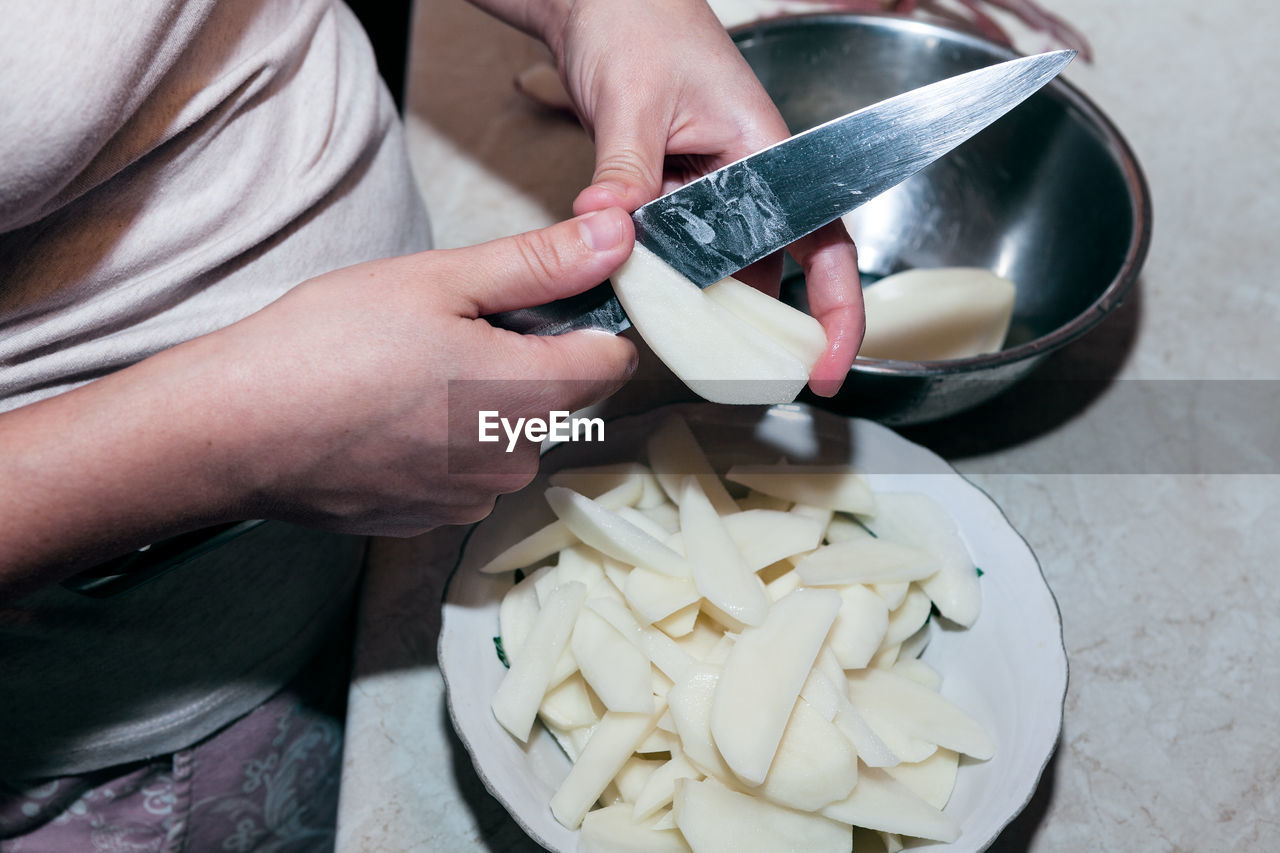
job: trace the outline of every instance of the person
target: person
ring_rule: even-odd
[[[400,127],[358,22],[338,0],[109,0],[52,9],[1,0],[8,36],[0,76],[0,468],[0,841],[10,849],[325,849],[332,841],[350,616],[366,535],[404,536],[484,517],[497,495],[520,488],[536,473],[538,448],[528,442],[483,473],[463,473],[447,460],[450,413],[488,407],[516,416],[576,409],[606,397],[628,380],[637,356],[626,339],[588,330],[545,339],[494,329],[483,316],[575,294],[607,278],[629,255],[635,238],[627,213],[673,186],[787,136],[785,124],[703,0],[471,0],[549,46],[597,152],[593,180],[577,195],[569,221],[465,249],[430,250],[427,220],[409,172]],[[807,275],[810,305],[828,333],[828,349],[812,373],[813,391],[833,394],[852,361],[863,331],[854,248],[841,227],[827,227],[791,247]],[[103,599],[80,595],[65,582],[85,569],[174,536],[246,519],[268,521],[147,583]],[[775,258],[744,273],[760,287],[777,289]]]

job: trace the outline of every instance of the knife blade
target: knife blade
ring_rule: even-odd
[[[1055,77],[1077,54],[1072,50],[1061,50],[1010,60],[945,79],[879,102],[817,126],[710,173],[638,208],[632,216],[637,240],[701,288],[707,286],[788,245],[899,184],[993,123]],[[492,324],[527,334],[553,335],[588,327],[620,332],[630,325],[608,281],[579,295],[543,305],[488,316]]]

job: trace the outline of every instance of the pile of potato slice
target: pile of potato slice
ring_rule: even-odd
[[[736,466],[719,478],[684,420],[673,415],[648,441],[648,466],[636,463],[557,472],[545,495],[558,519],[502,552],[482,572],[527,571],[500,602],[499,633],[509,668],[492,700],[494,717],[519,741],[527,741],[537,717],[574,763],[549,805],[556,820],[580,831],[580,851],[850,851],[857,835],[889,850],[902,849],[901,835],[950,842],[960,834],[957,822],[942,811],[955,783],[960,753],[984,760],[994,755],[994,741],[973,718],[937,693],[941,676],[920,660],[933,608],[957,625],[971,626],[980,610],[978,574],[948,515],[928,497],[912,493],[872,493],[863,478],[846,469],[781,464]]]

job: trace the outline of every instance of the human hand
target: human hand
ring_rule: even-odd
[[[283,520],[349,533],[411,535],[442,524],[471,522],[488,514],[496,495],[523,487],[537,471],[538,445],[525,439],[514,446],[478,443],[476,412],[488,408],[511,420],[579,409],[610,394],[634,371],[636,354],[628,340],[601,332],[578,332],[553,338],[524,336],[495,328],[481,317],[494,312],[540,304],[587,289],[610,275],[630,254],[634,235],[629,217],[616,207],[525,234],[459,250],[436,251],[360,264],[305,281],[273,304],[237,323],[179,345],[70,391],[0,415],[0,532],[0,601],[61,580],[76,570],[190,530],[253,517]]]
[[[596,145],[596,166],[592,184],[578,195],[574,207],[576,214],[620,204],[629,212],[666,191],[790,136],[785,122],[710,9],[700,0],[652,0],[639,4],[623,0],[577,0],[562,19],[542,23],[541,32],[556,57],[568,91]],[[810,310],[826,330],[828,349],[812,370],[810,388],[820,396],[834,395],[848,372],[862,338],[864,326],[856,251],[841,222],[835,222],[796,242],[789,250],[805,272]],[[777,296],[781,258],[775,255],[737,276]]]
[[[523,440],[508,454],[505,444],[477,443],[477,411],[496,410],[503,418],[546,417],[551,410],[576,410],[610,395],[634,370],[636,354],[630,342],[601,332],[578,332],[555,337],[524,336],[489,326],[482,315],[539,304],[580,292],[608,277],[630,252],[633,238],[629,217],[615,207],[537,231],[463,249],[430,252],[362,264],[313,278],[261,312],[210,337],[207,343],[228,354],[246,385],[241,394],[253,404],[234,418],[253,445],[239,456],[238,476],[253,484],[252,514],[350,532],[400,535],[416,533],[440,524],[473,522],[489,513],[496,495],[524,487],[537,471],[539,445]]]

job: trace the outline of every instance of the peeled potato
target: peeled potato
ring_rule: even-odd
[[[731,789],[713,779],[694,781],[680,780],[675,801],[676,824],[692,848],[701,853],[778,853],[783,850],[809,853],[849,853],[852,845],[852,834],[849,826],[816,814],[787,808]]]
[[[803,361],[772,337],[718,303],[642,245],[637,245],[630,257],[612,277],[614,291],[636,329],[659,358],[694,392],[711,402],[735,404],[790,403],[807,383],[814,361]],[[797,311],[774,299],[778,314]]]
[[[728,277],[707,287],[703,293],[742,320],[765,334],[806,364],[813,365],[826,349],[825,333],[820,323],[808,314],[801,312],[734,278]]]
[[[985,269],[961,267],[914,269],[888,276],[863,290],[867,330],[858,354],[867,358],[925,361],[953,359],[997,351],[1002,347],[1010,325],[1015,296],[1015,284]]]
[[[763,783],[796,700],[839,609],[840,597],[830,590],[798,589],[772,605],[762,626],[743,631],[728,655],[712,707],[711,724],[715,744],[735,775],[751,786]]]

